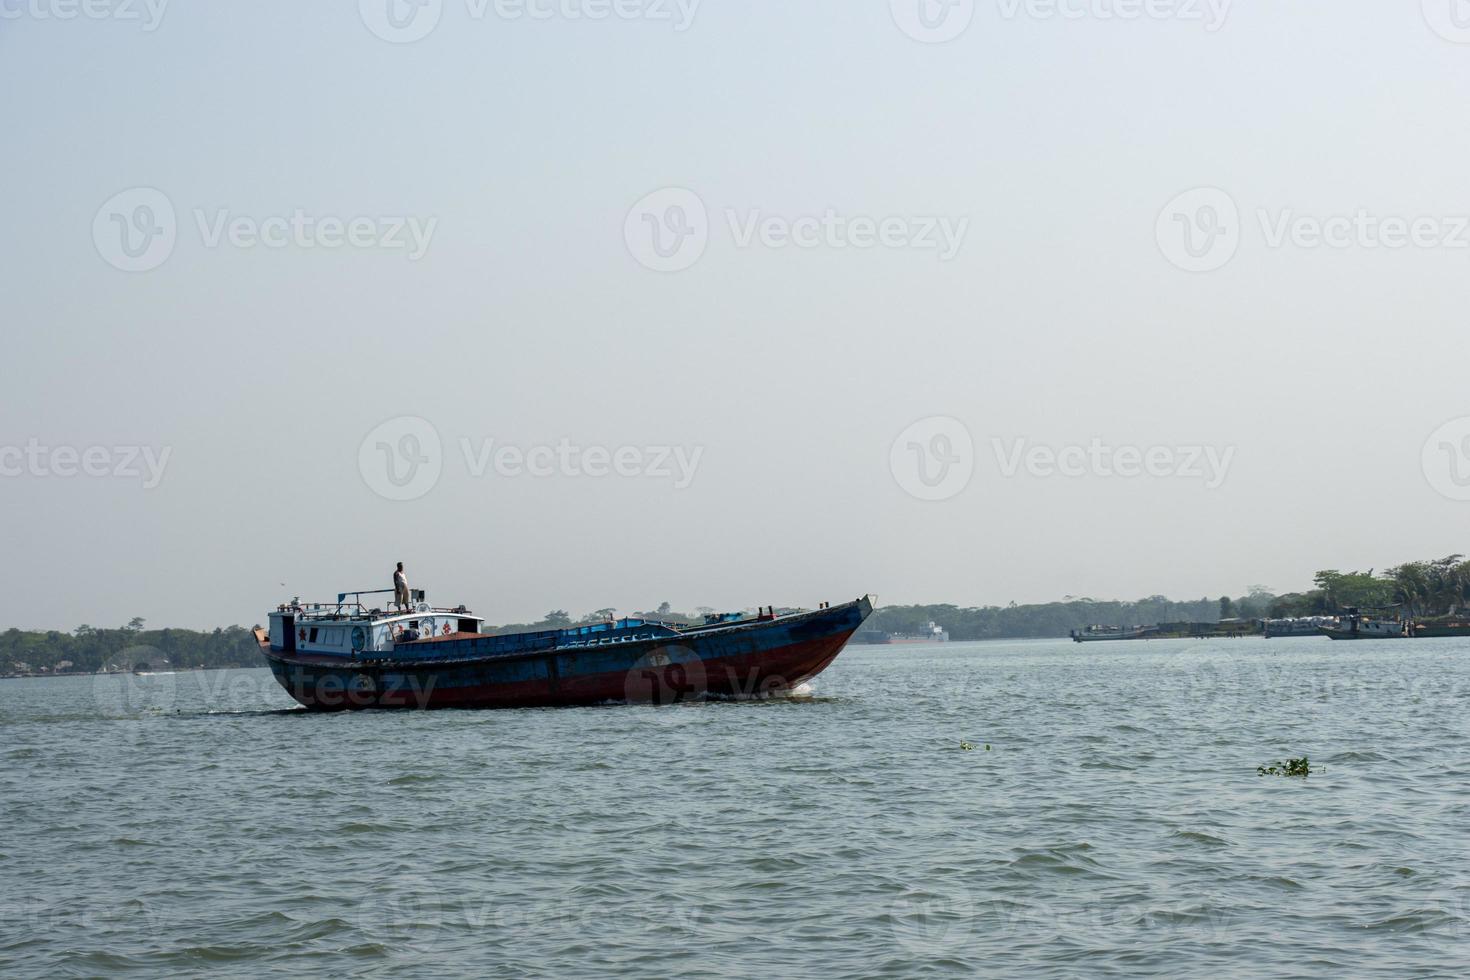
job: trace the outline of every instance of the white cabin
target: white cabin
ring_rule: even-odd
[[[356,657],[380,656],[392,652],[399,644],[481,634],[483,618],[470,613],[463,605],[452,608],[435,607],[425,601],[423,590],[414,590],[412,607],[405,612],[396,608],[371,608],[361,600],[364,595],[379,594],[375,592],[341,593],[336,603],[302,603],[298,598],[282,604],[269,614],[269,643],[273,651]]]

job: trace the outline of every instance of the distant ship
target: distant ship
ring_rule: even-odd
[[[1462,622],[1439,622],[1437,623],[1414,623],[1411,628],[1411,636],[1418,638],[1454,637],[1470,636],[1470,623]]]
[[[1077,643],[1141,639],[1148,639],[1159,632],[1158,626],[1138,626],[1130,627],[1095,625],[1080,629],[1071,630],[1071,639]]]
[[[1357,608],[1349,608],[1344,616],[1340,617],[1336,626],[1320,626],[1319,631],[1332,639],[1338,640],[1402,638],[1406,636],[1406,624],[1400,620],[1383,620],[1361,615]]]
[[[1336,627],[1338,623],[1337,617],[1319,616],[1288,618],[1263,620],[1263,634],[1265,638],[1314,636],[1322,636],[1321,629],[1325,627]]]
[[[912,634],[889,634],[886,642],[896,644],[936,643],[949,641],[949,635],[947,631],[930,620],[924,629],[918,633]]]
[[[432,607],[418,589],[408,610],[373,609],[362,598],[390,589],[338,594],[336,603],[283,603],[269,614],[269,628],[254,630],[259,647],[278,683],[301,705],[320,711],[384,708],[505,707],[583,705],[610,702],[666,703],[711,698],[768,696],[790,690],[826,669],[873,609],[870,597],[779,616],[770,608],[750,618],[687,627],[631,617],[568,628],[503,635],[485,634],[482,619],[463,607]]]

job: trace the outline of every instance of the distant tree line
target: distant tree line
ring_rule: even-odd
[[[1315,573],[1313,590],[1278,595],[1263,586],[1253,586],[1245,596],[1175,601],[1159,594],[1128,602],[1076,597],[1045,604],[969,607],[947,604],[880,607],[864,627],[894,633],[919,633],[932,621],[947,630],[953,640],[1065,637],[1075,628],[1096,624],[1131,626],[1167,623],[1196,623],[1337,614],[1351,607],[1423,620],[1457,615],[1470,606],[1470,560],[1457,553],[1440,559],[1404,563],[1379,573],[1328,569]],[[236,625],[207,631],[169,628],[149,631],[140,617],[124,626],[106,630],[83,624],[70,633],[11,630],[0,633],[0,674],[55,672],[95,672],[101,669],[131,669],[139,663],[180,669],[260,666],[259,650],[249,629]],[[607,606],[574,618],[564,609],[551,610],[541,621],[490,627],[493,633],[559,629],[605,621],[618,616],[618,610]],[[694,613],[679,613],[665,601],[649,611],[631,611],[628,615],[678,624],[699,623],[714,607],[698,607]]]
[[[864,627],[894,633],[919,633],[931,621],[946,629],[953,640],[1064,637],[1076,628],[1097,624],[1127,626],[1185,622],[1194,623],[1339,614],[1352,607],[1419,620],[1455,616],[1470,606],[1470,561],[1456,553],[1441,559],[1407,562],[1378,573],[1329,569],[1314,574],[1314,590],[1277,595],[1264,586],[1253,586],[1245,596],[1175,602],[1160,594],[1130,602],[1074,598],[1045,604],[974,607],[947,605],[886,606],[876,611]]]
[[[971,640],[1017,638],[1054,638],[1068,636],[1072,630],[1094,624],[1132,626],[1171,622],[1212,623],[1220,619],[1221,600],[1206,598],[1189,601],[1176,601],[1157,595],[1133,601],[1113,601],[1078,598],[1042,604],[972,607],[941,605],[885,606],[877,610],[863,628],[901,634],[921,633],[930,621],[944,628],[953,640]],[[1231,610],[1253,611],[1261,607],[1259,597],[1245,597],[1231,601]]]
[[[1470,563],[1462,554],[1454,554],[1444,558],[1404,563],[1375,575],[1373,568],[1366,572],[1344,572],[1334,569],[1319,571],[1314,577],[1315,590],[1279,596],[1272,601],[1270,613],[1273,617],[1334,614],[1352,606],[1366,610],[1397,612],[1406,618],[1427,619],[1456,615],[1470,603]]]
[[[93,673],[102,669],[131,669],[144,665],[155,669],[164,665],[176,669],[210,668],[260,665],[259,649],[249,629],[237,625],[206,631],[171,628],[147,630],[142,618],[135,618],[126,626],[110,629],[81,625],[69,634],[56,631],[23,631],[13,628],[0,633],[0,674],[63,672]]]

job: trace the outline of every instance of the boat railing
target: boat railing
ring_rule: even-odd
[[[400,611],[369,605],[362,600],[362,596],[380,594],[395,594],[393,589],[339,593],[336,602],[303,602],[298,598],[278,606],[277,611],[294,613],[303,620],[320,621],[337,621],[401,615],[470,615],[468,608],[462,604],[456,607],[444,607],[430,606],[425,610],[418,608],[424,604],[424,590],[411,590],[412,608]]]
[[[636,633],[613,636],[591,637],[583,639],[577,639],[559,643],[559,647],[572,648],[609,645],[648,640],[664,637],[666,635],[650,632],[645,634]]]

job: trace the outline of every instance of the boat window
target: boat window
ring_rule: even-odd
[[[311,627],[309,633],[309,642],[315,643],[318,639],[318,627]]]

